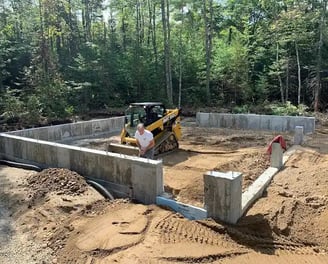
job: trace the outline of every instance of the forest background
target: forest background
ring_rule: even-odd
[[[299,115],[311,111],[326,111],[328,107],[328,51],[327,0],[230,0],[224,1],[207,0],[0,0],[0,122],[21,122],[38,125],[43,120],[56,120],[78,115],[124,107],[132,101],[162,101],[169,107],[181,107],[187,109],[199,109],[203,108],[220,109],[237,113],[243,112]]]

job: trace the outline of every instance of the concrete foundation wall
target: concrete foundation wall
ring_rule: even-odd
[[[72,123],[60,125],[35,128],[17,131],[11,132],[7,134],[31,138],[41,140],[56,142],[81,138],[94,137],[98,135],[104,134],[108,134],[121,131],[124,125],[124,117],[114,117],[116,118],[101,119],[82,122]]]
[[[315,117],[284,116],[261,115],[251,114],[234,114],[212,113],[204,113],[198,112],[196,116],[196,121],[198,126],[205,127],[230,128],[238,129],[257,130],[279,131],[277,132],[289,131],[294,132],[296,126],[304,126],[304,133],[313,133],[315,129]]]
[[[35,139],[21,137],[11,134],[4,133],[0,135],[0,157],[19,162],[27,162],[44,167],[58,167],[67,168],[75,171],[84,176],[107,181],[118,184],[127,186],[131,188],[132,198],[146,204],[156,203],[156,196],[163,194],[163,177],[162,162],[107,152],[72,146]],[[121,124],[121,119],[113,120],[117,127]],[[41,137],[43,129],[40,129],[38,133]],[[32,133],[24,131],[18,133]],[[53,126],[48,129],[52,130]],[[90,129],[94,126],[90,125]]]

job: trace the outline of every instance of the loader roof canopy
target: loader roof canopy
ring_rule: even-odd
[[[138,103],[132,103],[129,105],[134,106],[151,106],[149,107],[154,106],[163,106],[163,103],[159,102],[142,102]]]

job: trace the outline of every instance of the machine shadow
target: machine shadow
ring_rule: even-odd
[[[258,214],[254,215],[251,215],[241,218],[237,224],[232,226],[226,226],[227,232],[232,239],[237,243],[250,248],[260,253],[264,254],[273,255],[276,249],[275,246],[274,232],[267,219],[266,220],[262,214]]]
[[[199,155],[199,154],[191,152],[181,149],[178,149],[168,154],[161,157],[158,159],[162,159],[164,165],[167,166],[172,167],[178,164],[188,160],[189,158],[194,156]]]

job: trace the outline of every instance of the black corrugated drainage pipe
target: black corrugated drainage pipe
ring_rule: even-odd
[[[28,170],[33,170],[39,172],[43,170],[39,167],[31,164],[26,163],[12,162],[14,161],[4,160],[0,160],[0,164],[9,166],[14,167],[15,167]]]
[[[106,198],[110,200],[114,200],[114,198],[112,194],[103,186],[95,181],[91,180],[86,180],[86,182],[92,186],[94,188],[102,195]]]

